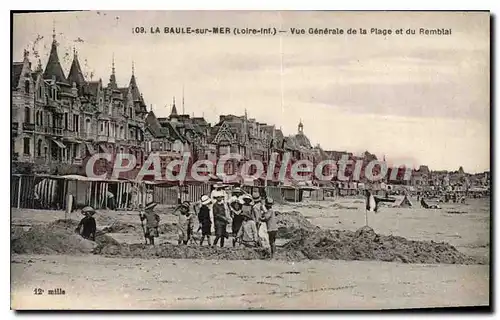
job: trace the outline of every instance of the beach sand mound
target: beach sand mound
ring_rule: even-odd
[[[325,230],[313,225],[297,211],[277,213],[279,230],[277,236],[282,238],[289,237],[290,241],[276,251],[275,258],[279,260],[296,261],[307,259],[366,260],[390,261],[407,263],[482,264],[485,261],[479,261],[465,255],[449,244],[430,241],[414,241],[398,236],[377,234],[371,227],[364,227],[356,231],[332,230]],[[155,246],[140,244],[122,244],[98,230],[95,241],[86,240],[74,232],[78,222],[73,220],[58,220],[46,225],[36,225],[27,231],[15,230],[16,235],[11,241],[12,252],[20,254],[75,254],[92,253],[117,257],[193,259],[241,260],[262,259],[269,258],[269,252],[262,248],[247,248],[241,247],[233,248],[228,242],[224,248],[193,245],[174,245],[166,242]],[[176,226],[164,223],[161,227],[163,233],[172,232]]]
[[[363,227],[355,232],[339,230],[322,230],[310,232],[306,231],[299,234],[284,246],[284,250],[297,250],[302,252],[306,258],[311,259],[361,260],[369,260],[390,261],[408,263],[415,263],[430,264],[434,263],[453,264],[474,264],[481,263],[461,253],[456,248],[449,244],[424,241],[418,241],[408,240],[404,237],[379,235],[374,230],[369,227]]]
[[[320,227],[315,226],[306,218],[302,214],[297,211],[281,212],[275,211],[277,222],[278,227],[277,238],[290,239],[296,236],[297,232],[301,232],[301,230],[312,231]]]
[[[91,241],[83,238],[73,231],[79,223],[74,220],[56,220],[55,222],[45,225],[35,225],[30,230],[26,231],[16,238],[11,241],[11,248],[14,253],[23,254],[68,254],[91,253],[99,246],[106,246],[112,244],[118,244],[117,241],[99,231],[96,234],[96,241]]]
[[[166,224],[160,224],[158,228],[159,233],[162,234],[173,234],[177,235],[178,229],[176,225],[177,224],[164,223]]]

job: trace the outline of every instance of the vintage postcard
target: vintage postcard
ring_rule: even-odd
[[[192,11],[82,11],[12,13],[11,110],[11,309],[147,309],[151,310],[248,309],[371,310],[475,306],[490,307],[490,12]]]

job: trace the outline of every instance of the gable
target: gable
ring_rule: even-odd
[[[234,141],[233,135],[229,126],[226,122],[223,122],[216,134],[212,142],[212,143],[217,144],[224,142],[230,143]]]

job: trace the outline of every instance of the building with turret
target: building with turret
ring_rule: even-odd
[[[108,85],[104,88],[101,78],[97,81],[88,81],[83,74],[79,61],[78,54],[74,49],[72,63],[67,76],[62,68],[57,51],[58,44],[54,33],[48,60],[44,69],[39,59],[37,66],[33,69],[27,52],[25,52],[23,62],[13,62],[11,83],[12,95],[12,154],[14,163],[31,164],[35,172],[62,174],[76,173],[85,174],[84,166],[89,158],[98,151],[112,154],[113,160],[117,153],[124,152],[131,153],[137,156],[138,160],[137,166],[141,165],[144,157],[143,134],[145,116],[147,112],[144,99],[138,88],[133,69],[129,85],[120,88],[116,82],[114,60]],[[97,171],[110,171],[113,161],[108,162],[104,160],[98,163]]]

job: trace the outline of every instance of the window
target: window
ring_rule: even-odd
[[[92,130],[91,129],[91,120],[87,118],[86,121],[85,129],[87,134],[90,134]]]
[[[103,133],[104,131],[104,123],[102,122],[100,122],[100,133]]]
[[[29,107],[25,107],[25,111],[24,122],[27,123],[31,123],[31,109]]]
[[[78,145],[75,144],[73,148],[73,159],[78,157]]]
[[[38,89],[38,98],[41,99],[42,97],[42,86],[40,85]]]
[[[36,118],[35,116],[36,125],[40,125],[40,111],[36,111]]]
[[[28,94],[30,93],[30,82],[31,81],[27,80],[25,82],[25,93]]]
[[[68,127],[68,113],[64,113],[64,129],[66,129],[67,131]]]
[[[41,156],[41,152],[42,140],[40,140],[42,139],[38,140],[37,147],[37,156],[41,157],[39,156]]]
[[[129,117],[132,118],[133,118],[133,112],[132,108],[129,108]]]
[[[79,132],[79,116],[77,115],[73,115],[73,127],[75,132]]]
[[[30,155],[30,138],[24,138],[24,140],[23,151],[24,155]]]

